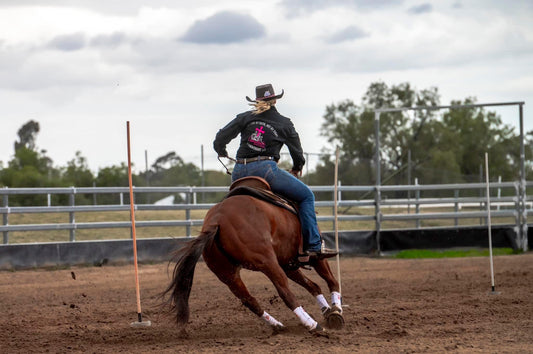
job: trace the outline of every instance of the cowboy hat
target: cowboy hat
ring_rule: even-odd
[[[282,90],[282,93],[276,96],[272,85],[270,84],[264,84],[266,85],[261,85],[256,87],[256,98],[257,99],[253,100],[247,96],[246,95],[246,99],[250,102],[254,102],[263,100],[264,101],[274,100],[282,97],[284,93],[284,90]]]

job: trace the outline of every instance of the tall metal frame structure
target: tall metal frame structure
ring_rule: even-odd
[[[381,212],[379,209],[381,198],[381,169],[380,146],[380,113],[424,110],[459,109],[464,109],[497,106],[518,106],[519,114],[520,140],[520,178],[518,183],[519,193],[519,210],[517,230],[518,238],[523,251],[527,251],[528,247],[527,227],[527,211],[525,203],[526,196],[525,163],[524,131],[523,116],[523,109],[524,101],[518,101],[514,102],[506,102],[459,105],[427,106],[392,108],[379,108],[374,110],[375,114],[374,124],[376,140],[375,162],[376,168],[376,228],[377,248],[380,253],[380,236],[381,222],[380,218]]]

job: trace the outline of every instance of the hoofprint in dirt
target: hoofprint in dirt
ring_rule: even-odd
[[[341,331],[329,331],[329,338],[311,336],[294,315],[282,302],[269,280],[260,273],[243,272],[244,281],[266,310],[288,327],[288,332],[276,335],[258,318],[248,311],[207,268],[204,263],[198,263],[190,300],[191,314],[186,337],[180,335],[171,317],[167,316],[158,308],[159,300],[157,296],[167,285],[170,277],[166,264],[140,265],[141,298],[144,318],[153,321],[149,328],[132,328],[129,324],[137,319],[134,274],[133,266],[78,267],[64,270],[43,270],[0,272],[0,353],[73,352],[96,353],[139,352],[169,353],[180,352],[310,352],[438,352],[447,351],[470,352],[533,352],[533,253],[494,257],[494,264],[497,295],[491,295],[489,258],[467,258],[419,260],[402,260],[367,258],[345,258],[341,260],[342,287],[346,325]],[[316,300],[293,282],[291,287],[306,310],[323,324]],[[308,275],[325,289],[325,284],[309,270]],[[335,272],[336,262],[331,261]]]

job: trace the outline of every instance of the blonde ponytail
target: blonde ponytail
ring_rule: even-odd
[[[268,110],[273,106],[275,105],[276,101],[277,100],[269,100],[267,101],[259,100],[249,104],[249,105],[254,107],[253,114],[256,115],[260,114]]]

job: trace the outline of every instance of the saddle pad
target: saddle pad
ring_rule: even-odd
[[[283,208],[297,215],[298,213],[296,208],[292,202],[285,199],[279,196],[268,190],[255,188],[251,187],[242,186],[233,189],[227,194],[225,198],[228,198],[237,195],[248,195],[275,205]]]

